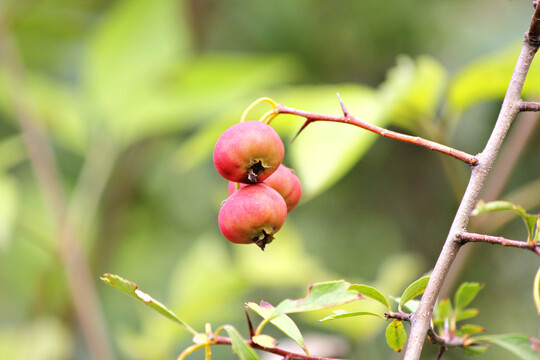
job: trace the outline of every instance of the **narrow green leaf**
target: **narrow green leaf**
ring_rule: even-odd
[[[540,267],[536,274],[534,279],[533,290],[533,296],[537,311],[540,316]]]
[[[484,286],[483,284],[475,282],[463,282],[460,286],[456,292],[454,302],[456,313],[463,309],[472,302],[478,293]]]
[[[457,322],[475,317],[478,315],[479,311],[478,309],[468,308],[470,309],[465,309],[455,314],[456,319],[456,323]]]
[[[540,216],[538,216],[536,220],[536,222],[534,234],[532,240],[532,241],[536,242],[540,242]]]
[[[291,318],[284,314],[274,318],[270,322],[280,330],[287,336],[297,343],[307,354],[308,352],[302,335],[300,331],[297,326]],[[260,301],[262,302],[258,304],[251,302],[247,303],[246,307],[252,310],[258,314],[264,319],[268,319],[272,314],[275,308],[270,304],[264,301]]]
[[[252,341],[256,344],[266,348],[275,348],[277,345],[277,340],[272,337],[268,335],[262,334],[261,335],[257,335],[252,337]]]
[[[448,318],[452,315],[453,309],[452,304],[449,298],[445,298],[438,303],[437,312],[436,310],[437,316],[438,318],[443,319]]]
[[[378,290],[373,287],[367,285],[359,284],[354,284],[348,289],[356,291],[365,296],[373,299],[377,301],[386,307],[390,311],[392,310],[385,296]]]
[[[483,332],[486,330],[482,327],[477,325],[469,324],[467,324],[460,327],[460,332],[461,330],[464,334],[471,335]]]
[[[499,346],[507,350],[520,359],[525,360],[537,360],[540,358],[540,354],[532,349],[528,336],[517,334],[505,334],[503,335],[496,335],[476,337],[475,340],[479,342],[486,342],[495,345]]]
[[[414,282],[406,289],[401,297],[398,307],[401,312],[402,306],[406,304],[410,300],[417,296],[422,295],[427,285],[429,280],[429,276],[424,276]]]
[[[134,298],[142,302],[162,315],[184,327],[187,330],[194,335],[198,333],[164,305],[151,297],[151,296],[140,290],[136,284],[117,275],[109,274],[104,274],[100,279],[106,283]]]
[[[522,216],[522,218],[526,225],[527,226],[528,234],[527,242],[529,243],[533,241],[537,238],[537,235],[539,232],[537,225],[540,221],[540,216],[536,215],[526,214],[526,216]]]
[[[531,242],[535,238],[538,231],[538,229],[535,230],[536,224],[540,218],[538,215],[530,214],[526,212],[524,208],[518,205],[505,201],[494,201],[486,203],[480,201],[477,205],[472,214],[477,215],[489,212],[502,211],[508,210],[513,211],[520,216],[523,220],[527,228],[528,234],[527,242]]]
[[[304,298],[294,300],[286,299],[276,306],[272,315],[272,318],[282,314],[303,312],[310,311],[319,310],[336,306],[364,298],[355,291],[348,290],[351,284],[342,280],[328,282],[318,283],[314,284],[309,287],[307,296]]]
[[[475,209],[473,210],[472,215],[474,216],[490,212],[505,211],[514,211],[521,215],[527,214],[524,209],[512,203],[505,201],[493,201],[486,203],[482,201],[479,201]]]
[[[431,57],[423,56],[413,59],[406,56],[399,56],[395,66],[388,71],[384,82],[379,89],[381,102],[385,104],[383,111],[385,118],[389,118],[393,123],[411,130],[416,130],[418,122],[427,121],[434,116],[440,103],[440,99],[446,86],[447,72],[440,62]]]
[[[517,41],[509,46],[497,52],[475,59],[475,61],[462,68],[453,78],[450,83],[447,93],[447,102],[450,108],[459,114],[475,104],[477,104],[482,101],[495,100],[502,100],[506,92],[511,75],[515,65],[515,59],[520,50],[521,45],[521,41]],[[533,98],[540,94],[540,69],[534,66],[528,74],[526,82],[522,94],[523,98]]]
[[[232,325],[227,325],[224,327],[227,332],[231,340],[232,344],[232,348],[233,352],[237,355],[240,360],[261,360],[256,353],[245,341],[240,334]]]
[[[485,352],[489,348],[488,346],[480,345],[468,345],[470,346],[465,346],[463,347],[463,351],[466,355],[470,355],[474,356],[475,355],[479,355]]]
[[[182,9],[178,3],[165,0],[134,0],[117,2],[114,7],[91,35],[85,63],[85,84],[96,105],[103,111],[112,116],[120,114],[124,106],[140,106],[132,99],[153,85],[166,68],[182,58],[187,58],[189,46],[188,32],[185,28],[185,21],[181,21]],[[120,121],[111,117],[110,121]]]
[[[403,349],[403,345],[404,345],[406,341],[407,335],[402,322],[396,319],[392,321],[389,325],[386,330],[386,339],[387,343],[394,351],[399,352]]]
[[[345,310],[337,310],[332,312],[335,313],[319,320],[321,322],[331,320],[346,318],[360,316],[366,315],[375,316],[385,320],[386,319],[383,315],[371,312],[364,311],[362,312],[352,312],[350,313]]]

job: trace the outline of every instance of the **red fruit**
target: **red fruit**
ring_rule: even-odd
[[[219,174],[228,180],[247,184],[260,182],[264,180],[277,170],[283,159],[284,155],[284,146],[280,137],[272,127],[260,121],[245,121],[237,124],[229,128],[221,135],[216,144],[214,149],[213,158],[214,164]]]
[[[302,191],[301,183],[293,170],[281,164],[278,169],[269,177],[264,182],[264,183],[277,191],[285,200],[287,207],[287,211],[290,212],[298,203],[301,197]],[[232,194],[236,189],[236,182],[229,182],[229,194]],[[246,184],[242,184],[241,187],[247,186]]]
[[[245,244],[255,243],[262,249],[273,240],[273,235],[280,229],[284,222],[287,215],[287,208],[284,200],[278,192],[270,187],[262,183],[245,186],[233,193],[222,205],[219,212],[218,221],[219,227],[223,235],[230,241],[234,243]]]

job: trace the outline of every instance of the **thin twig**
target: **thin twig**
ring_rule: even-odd
[[[410,322],[411,316],[411,314],[410,313],[400,312],[388,312],[384,314],[384,315],[387,320],[390,319],[396,319],[398,320]]]
[[[341,359],[321,357],[312,356],[308,355],[300,354],[277,348],[267,348],[259,345],[255,343],[251,340],[244,341],[251,347],[255,349],[274,354],[279,355],[291,360],[347,360],[345,359]],[[231,346],[232,342],[230,338],[222,336],[218,336],[215,340],[212,345],[226,345]]]
[[[290,114],[304,117],[306,121],[296,136],[311,123],[317,121],[324,121],[344,123],[356,126],[375,133],[379,135],[400,141],[416,145],[435,151],[451,156],[464,162],[470,165],[476,165],[478,161],[476,157],[459,150],[431,141],[418,137],[408,135],[385,129],[358,119],[352,115],[342,106],[342,110],[348,115],[338,116],[314,113],[289,107],[280,104],[274,111],[279,114]]]
[[[437,360],[443,359],[442,358],[442,357],[447,350],[447,348],[441,345],[440,347],[439,345],[439,350],[437,356]]]
[[[540,111],[540,102],[521,102],[520,105],[520,111],[534,111],[532,112]]]
[[[507,247],[512,247],[524,249],[529,250],[535,253],[540,256],[540,248],[538,242],[527,242],[509,239],[502,237],[498,236],[494,236],[482,234],[465,232],[457,234],[457,238],[464,244],[474,242],[486,243],[500,245]]]
[[[478,165],[472,168],[472,172],[470,180],[442,250],[436,263],[418,308],[411,321],[411,331],[405,354],[404,360],[416,360],[420,359],[425,337],[429,328],[434,305],[439,294],[441,287],[461,245],[461,241],[457,239],[457,235],[465,231],[473,209],[478,200],[478,197],[498,153],[510,125],[520,109],[522,88],[531,63],[540,44],[537,40],[540,30],[540,7],[537,7],[520,53],[497,121],[490,137],[483,151],[478,157]]]

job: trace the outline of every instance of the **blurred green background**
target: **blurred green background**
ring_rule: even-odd
[[[473,154],[481,151],[493,125],[533,9],[530,1],[490,0],[331,1],[145,0],[104,1],[34,0],[2,0],[0,8],[0,359],[173,359],[191,342],[187,332],[99,281],[102,273],[115,273],[133,281],[202,332],[206,321],[216,326],[231,322],[247,335],[243,310],[244,302],[265,300],[275,304],[286,297],[302,297],[309,283],[340,278],[372,285],[397,297],[407,284],[432,269],[468,179],[467,166],[424,149],[380,138],[359,129],[323,123],[312,124],[294,143],[290,141],[303,119],[280,115],[272,124],[283,137],[287,152],[285,164],[295,169],[304,185],[304,200],[288,217],[275,242],[263,253],[255,246],[232,246],[221,235],[216,223],[220,203],[227,195],[227,183],[215,172],[210,158],[213,145],[223,129],[238,121],[243,110],[255,99],[267,95],[286,105],[316,112],[339,114],[338,91],[352,114],[364,120],[454,146]],[[476,321],[492,334],[516,332],[535,336],[539,329],[531,292],[538,261],[530,252],[471,244],[450,276],[446,292],[450,294],[461,281],[477,281],[487,284],[473,305],[482,311]],[[483,198],[515,201],[534,213],[540,211],[540,131],[535,114],[519,116],[503,149],[505,160],[497,162]],[[377,319],[352,319],[318,323],[328,312],[295,317],[304,333],[340,337],[335,355],[356,359],[400,359],[385,346],[383,322]],[[470,223],[473,230],[525,240],[526,232],[519,219],[504,215],[483,215]],[[540,67],[537,60],[525,85],[526,99],[540,96]],[[493,348],[477,359],[508,359],[509,354]],[[229,348],[215,348],[215,359],[233,359]],[[445,355],[451,360],[464,357],[459,349]],[[354,305],[363,310],[377,308],[367,301]],[[430,359],[437,350],[427,344],[424,355]],[[262,105],[253,112],[254,117],[268,110]]]

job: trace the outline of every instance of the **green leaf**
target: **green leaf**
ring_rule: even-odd
[[[118,2],[112,10],[91,36],[84,74],[88,92],[100,110],[108,116],[114,116],[108,120],[113,121],[115,115],[120,115],[125,106],[134,105],[138,107],[138,95],[151,87],[159,75],[162,75],[165,67],[169,66],[182,55],[187,55],[189,33],[186,24],[178,18],[182,12],[177,2],[164,0],[131,0]]]
[[[474,338],[477,342],[484,342],[499,346],[507,350],[520,359],[525,360],[537,360],[540,358],[540,354],[532,349],[528,336],[517,334],[503,334],[505,335],[500,335],[482,336]]]
[[[467,345],[469,346],[464,346],[463,349],[464,354],[473,356],[475,355],[479,355],[485,352],[489,348],[488,346],[478,345]]]
[[[384,117],[390,119],[393,123],[411,130],[415,130],[418,122],[428,120],[434,117],[439,105],[446,83],[447,74],[445,69],[436,59],[426,56],[419,57],[418,59],[414,60],[406,56],[398,57],[396,66],[388,71],[386,80],[381,86],[379,90],[381,102],[385,104],[384,111]]]
[[[451,80],[447,95],[448,103],[452,110],[458,113],[462,112],[481,101],[496,100],[503,100],[521,47],[521,41],[497,52],[477,59],[473,62],[460,70]],[[522,95],[522,98],[533,97],[540,95],[540,69],[537,67],[531,67],[526,80]]]
[[[144,136],[151,136],[185,129],[192,126],[199,126],[204,122],[221,125],[219,118],[235,109],[239,110],[231,116],[227,116],[227,124],[238,120],[242,110],[240,101],[244,102],[253,97],[253,93],[270,86],[280,85],[291,80],[297,72],[295,64],[288,56],[212,55],[207,54],[193,59],[186,63],[177,64],[163,76],[165,80],[149,90],[148,94],[141,94],[141,100],[130,109],[123,109],[125,117],[123,124],[129,128],[131,138],[140,138]],[[196,135],[181,147],[180,161],[185,168],[189,168],[206,159],[210,154],[217,137],[221,134],[214,135],[208,144],[205,138],[215,127],[202,128],[203,137]]]
[[[503,211],[509,210],[514,211],[521,215],[527,214],[524,209],[512,203],[505,201],[493,201],[486,203],[483,201],[479,201],[472,213],[473,217],[474,216],[490,212]]]
[[[371,312],[364,311],[358,312],[350,312],[350,313],[345,310],[335,310],[333,315],[330,315],[318,321],[322,321],[320,322],[331,320],[346,318],[366,315],[375,316],[380,318],[386,320],[386,319],[383,315]]]
[[[456,320],[456,321],[460,321],[472,318],[477,316],[479,312],[479,310],[470,308],[471,309],[465,309],[455,314]]]
[[[106,283],[134,298],[142,302],[167,318],[179,324],[194,335],[198,333],[187,324],[183,321],[175,314],[164,305],[139,289],[136,284],[117,275],[109,274],[104,274],[100,279]]]
[[[277,340],[272,337],[268,335],[262,334],[260,335],[256,335],[252,337],[252,341],[256,344],[266,348],[275,348],[277,345]]]
[[[533,236],[532,241],[536,242],[540,242],[540,216],[539,216],[536,221],[535,227],[535,231]]]
[[[282,314],[303,312],[310,311],[319,310],[336,306],[358,300],[363,296],[354,291],[348,290],[351,284],[342,280],[337,281],[333,281],[313,284],[308,289],[308,293],[305,298],[292,300],[293,299],[286,299],[276,306],[271,316],[273,318]]]
[[[464,333],[464,334],[471,335],[483,332],[486,330],[482,327],[477,325],[470,324],[466,324],[460,327],[460,331]]]
[[[424,276],[414,282],[406,289],[401,297],[398,307],[401,312],[402,306],[406,304],[410,300],[417,296],[422,295],[427,285],[429,280],[429,276]]]
[[[489,212],[502,211],[508,210],[513,211],[519,215],[523,220],[527,228],[528,234],[527,242],[531,242],[536,236],[538,229],[535,230],[536,224],[539,220],[540,216],[527,213],[521,206],[505,201],[494,201],[486,203],[480,201],[477,205],[472,214],[473,216]]]
[[[455,295],[454,303],[456,311],[456,313],[459,312],[471,303],[477,295],[478,293],[484,286],[483,284],[475,282],[465,282],[460,285]]]
[[[407,338],[407,334],[401,321],[394,319],[389,325],[386,330],[386,339],[387,343],[394,351],[399,352],[402,350]]]
[[[453,309],[452,304],[449,298],[445,298],[438,303],[436,314],[437,314],[437,318],[443,320],[450,317],[453,312]]]
[[[377,301],[386,307],[390,311],[392,310],[385,296],[378,290],[373,287],[367,285],[359,284],[354,284],[348,289],[355,291],[356,291],[364,296],[371,298]]]
[[[257,328],[262,328],[267,323],[283,314],[292,313],[305,312],[324,309],[352,302],[363,298],[362,295],[354,291],[348,290],[351,284],[342,280],[313,284],[308,289],[308,293],[305,298],[293,300],[287,299],[278,304],[273,311]]]
[[[232,348],[233,352],[237,355],[240,360],[261,360],[256,353],[245,341],[240,334],[232,325],[227,325],[224,327],[227,332],[231,340],[232,344]]]
[[[284,314],[274,318],[270,322],[280,330],[287,336],[297,343],[307,354],[308,352],[303,337],[300,331],[297,326],[291,318]],[[272,314],[275,308],[270,304],[264,301],[260,301],[260,305],[252,302],[247,303],[246,307],[254,311],[258,314],[264,319],[268,319]]]

